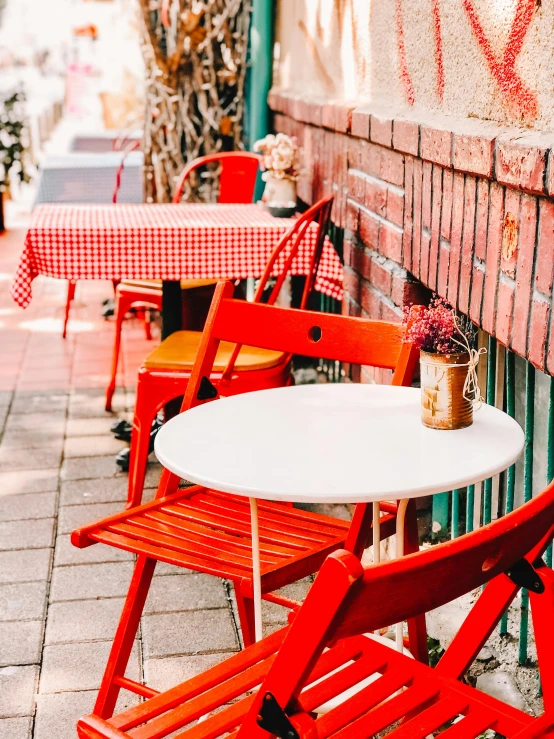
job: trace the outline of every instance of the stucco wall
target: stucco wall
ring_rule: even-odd
[[[280,47],[279,79],[275,82],[283,89],[328,98],[411,105],[463,117],[473,117],[529,126],[545,130],[554,127],[554,0],[278,0],[277,36]]]

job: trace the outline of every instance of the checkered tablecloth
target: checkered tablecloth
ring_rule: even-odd
[[[291,220],[274,218],[260,205],[148,205],[119,204],[115,205],[41,205],[34,210],[21,259],[11,289],[12,298],[22,307],[26,307],[32,298],[32,281],[39,274],[62,279],[156,279],[169,280],[211,278],[239,279],[260,276],[277,241],[291,225]],[[342,264],[330,241],[326,240],[316,282],[316,289],[339,300],[342,296]],[[308,231],[292,267],[291,274],[306,275],[316,232],[315,226]]]

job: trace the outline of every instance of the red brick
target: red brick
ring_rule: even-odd
[[[335,106],[335,130],[341,133],[346,134],[350,133],[352,122],[352,113],[355,108],[355,104],[346,100],[344,103],[337,103]]]
[[[421,157],[424,159],[446,167],[452,166],[452,131],[436,129],[426,125],[421,125]]]
[[[379,176],[386,181],[392,184],[402,187],[404,186],[404,155],[389,149],[380,148],[380,167]]]
[[[450,240],[452,212],[452,199],[453,173],[451,170],[445,169],[443,172],[443,186],[441,224],[441,236],[448,241]]]
[[[471,289],[471,294],[469,315],[472,321],[478,325],[480,324],[484,279],[484,271],[474,264],[473,269],[473,273]]]
[[[378,220],[367,211],[362,209],[359,214],[360,215],[359,226],[359,236],[362,242],[367,246],[375,250],[378,250],[379,244],[379,228],[380,224]]]
[[[394,304],[400,307],[404,306],[406,290],[408,284],[405,273],[404,274],[392,275],[392,281],[390,293],[390,296]]]
[[[343,259],[345,265],[352,266],[352,262],[354,251],[356,250],[357,246],[355,242],[351,237],[345,236],[343,243]]]
[[[554,311],[551,311],[550,320],[550,327],[548,347],[547,360],[547,369],[550,375],[554,375]]]
[[[520,192],[507,187],[505,198],[504,220],[503,225],[502,239],[501,270],[510,277],[514,279],[517,264],[519,245],[519,240],[521,196]],[[516,234],[510,238],[515,238],[515,249],[512,254],[505,253],[506,245],[510,233],[513,233],[514,222],[515,221]]]
[[[544,199],[540,199],[540,210],[539,233],[537,248],[536,265],[536,280],[535,284],[537,289],[546,295],[550,296],[552,290],[553,278],[554,254],[554,202]]]
[[[430,255],[431,233],[426,229],[422,229],[421,236],[421,247],[420,264],[421,280],[425,285],[429,286],[428,276],[429,274],[429,261]]]
[[[360,211],[356,204],[349,200],[346,205],[345,216],[345,228],[354,233],[358,232],[360,216]]]
[[[463,226],[464,204],[464,175],[455,171],[453,185],[453,197],[452,220],[448,287],[447,300],[455,307],[457,306],[460,271],[462,233]]]
[[[513,185],[521,189],[536,193],[545,193],[545,178],[547,149],[530,143],[525,143],[525,137],[514,139],[503,137],[497,140],[496,153],[496,177],[498,181],[509,185]]]
[[[379,252],[384,256],[400,264],[401,264],[402,254],[402,231],[395,227],[386,223],[381,223],[379,230]]]
[[[378,263],[375,259],[371,259],[368,266],[368,270],[365,275],[370,284],[387,296],[391,295],[393,279],[391,272],[383,265]]]
[[[547,337],[548,333],[548,320],[550,308],[550,303],[546,301],[533,299],[530,328],[528,358],[531,363],[542,371],[544,370]]]
[[[491,135],[478,135],[454,134],[454,148],[453,165],[455,169],[486,177],[491,179],[493,173],[495,136]]]
[[[512,348],[518,353],[525,357],[528,338],[528,322],[533,286],[533,273],[537,218],[537,198],[523,195],[522,201],[517,270],[516,277],[516,292],[514,312],[514,322],[512,342]]]
[[[332,102],[328,102],[321,106],[321,125],[326,128],[333,130],[335,129],[335,120],[336,110],[335,106]]]
[[[421,249],[421,219],[422,197],[422,161],[417,158],[414,162],[413,206],[413,229],[412,252],[412,256],[411,260],[412,264],[411,271],[416,277],[420,277],[421,273],[420,261]]]
[[[551,150],[549,154],[548,161],[548,172],[547,187],[547,191],[550,196],[554,196],[554,150]]]
[[[501,186],[494,182],[490,184],[489,201],[489,221],[487,237],[487,246],[485,280],[482,313],[482,329],[492,334],[494,330],[494,319],[501,247],[504,210],[504,192]]]
[[[404,201],[405,195],[403,191],[393,186],[388,188],[387,193],[387,201],[386,216],[389,221],[401,227],[404,225]]]
[[[314,101],[307,101],[307,113],[306,111],[307,122],[314,126],[321,127],[322,125],[322,104],[318,102]]]
[[[367,178],[365,184],[365,193],[364,204],[368,209],[382,217],[386,217],[387,207],[387,186],[382,182],[373,178]]]
[[[366,178],[362,174],[360,171],[353,169],[348,169],[347,184],[349,197],[357,201],[358,203],[363,204],[365,199]]]
[[[433,167],[430,162],[424,161],[423,166],[422,214],[422,228],[431,229],[432,196],[432,171]]]
[[[402,152],[418,156],[419,154],[419,124],[409,121],[398,119],[393,121],[393,144],[394,148]]]
[[[496,336],[500,342],[506,346],[510,345],[511,332],[512,328],[515,285],[511,280],[504,278],[500,281],[498,288],[498,299],[496,313]],[[485,317],[490,318],[483,310],[483,322],[485,321]],[[494,322],[494,316],[490,316],[491,322]],[[487,305],[487,312],[489,308]]]
[[[401,308],[392,308],[383,302],[382,306],[381,315],[382,320],[383,320],[395,323],[401,323],[403,316]]]
[[[443,171],[441,167],[434,166],[432,176],[432,205],[431,228],[431,237],[429,262],[428,285],[430,289],[436,290],[438,270],[440,233],[441,217],[442,193],[442,175]]]
[[[445,298],[447,294],[449,271],[450,251],[447,241],[442,240],[440,244],[439,255],[439,264],[436,293]]]
[[[474,248],[475,222],[476,196],[476,182],[475,178],[468,175],[465,181],[464,208],[464,220],[462,242],[462,250],[459,289],[459,300],[458,304],[459,310],[465,314],[469,313],[469,298],[472,272]]]
[[[401,307],[415,305],[428,305],[430,297],[430,292],[421,282],[413,280],[409,278],[404,279],[404,284],[402,302],[397,304]],[[394,290],[394,283],[393,285],[393,292]]]
[[[381,317],[382,303],[378,293],[371,288],[368,282],[364,280],[361,287],[361,305],[363,310],[365,310],[370,318],[377,319]]]
[[[411,271],[412,267],[412,242],[413,220],[413,184],[414,160],[410,157],[406,157],[405,164],[405,190],[403,236],[403,259],[405,268]]]
[[[361,168],[364,173],[369,174],[377,178],[381,177],[382,165],[382,153],[384,150],[380,147],[376,145],[362,141],[361,144]]]
[[[391,118],[373,113],[370,119],[370,140],[375,143],[390,148],[392,145],[392,130],[393,122]]]
[[[353,136],[360,137],[365,139],[369,139],[370,119],[370,112],[363,108],[357,108],[352,111],[351,132]]]
[[[343,272],[343,284],[345,293],[353,300],[360,303],[361,285],[360,275],[349,267],[345,266]]]
[[[486,259],[486,247],[489,200],[489,183],[485,180],[479,179],[477,186],[477,196],[475,248],[475,256],[481,260]]]

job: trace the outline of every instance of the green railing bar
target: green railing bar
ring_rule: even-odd
[[[475,485],[469,485],[467,489],[466,504],[466,533],[472,532],[473,530],[474,513],[475,489]]]
[[[460,514],[460,490],[455,488],[452,492],[451,527],[451,538],[454,539],[459,536]]]
[[[496,374],[496,362],[497,346],[496,341],[493,337],[489,337],[488,345],[487,366],[486,402],[491,405],[495,406]],[[488,478],[484,483],[483,488],[483,524],[486,525],[490,523],[492,519],[492,478]]]
[[[525,415],[524,473],[524,502],[531,500],[533,489],[533,458],[534,422],[535,368],[528,362],[526,368]],[[528,656],[528,632],[529,598],[527,590],[522,588],[521,597],[521,609],[519,651],[519,664],[526,664]]]
[[[509,416],[515,419],[515,356],[513,352],[508,351],[506,355],[506,367],[505,371],[506,385],[506,411]],[[516,468],[514,464],[507,470],[506,481],[506,490],[505,513],[510,513],[514,507],[515,483]],[[501,620],[500,629],[500,635],[508,635],[508,622],[507,613],[505,613]]]
[[[432,501],[432,537],[436,539],[439,538],[446,538],[449,519],[449,509],[450,507],[449,492],[444,492],[446,493],[434,494]]]

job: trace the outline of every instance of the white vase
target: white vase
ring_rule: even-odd
[[[296,204],[297,197],[296,190],[296,181],[288,178],[276,178],[270,172],[266,172],[264,178],[266,183],[262,200],[267,204],[278,204],[282,205],[292,203]]]

